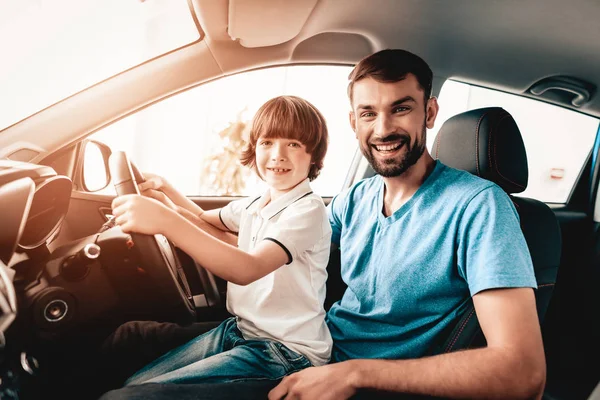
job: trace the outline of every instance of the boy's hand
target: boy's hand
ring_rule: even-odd
[[[150,173],[144,172],[145,181],[137,185],[141,193],[147,190],[155,190],[164,193],[170,189],[170,185],[166,179],[158,175]]]
[[[183,194],[178,191],[164,178],[155,174],[149,173],[144,173],[145,178],[146,180],[138,185],[139,190],[141,195],[155,199],[159,201],[172,210],[183,215],[183,216],[187,218],[186,213],[182,213],[182,210],[187,210],[187,214],[191,213],[194,216],[198,216],[203,213],[203,210],[197,205]]]
[[[155,174],[144,172],[145,181],[137,185],[141,195],[148,197],[153,198],[159,201],[171,209],[177,211],[177,207],[176,206],[166,193],[167,190],[170,190],[170,186],[166,179],[162,177]]]
[[[157,200],[169,208],[175,211],[177,211],[177,207],[169,197],[164,193],[158,190],[152,189],[147,189],[143,191],[140,191],[142,196],[148,197]]]
[[[171,221],[173,212],[156,200],[150,198],[137,195],[126,195],[115,198],[112,203],[113,214],[117,225],[119,225],[124,232],[136,232],[149,235],[161,233],[164,234],[166,229]]]

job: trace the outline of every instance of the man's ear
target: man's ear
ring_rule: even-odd
[[[353,111],[350,111],[349,114],[349,121],[352,129],[355,133],[356,135],[356,120],[355,115]]]
[[[426,120],[426,127],[431,130],[434,126],[435,121],[438,114],[439,108],[438,102],[436,97],[432,97],[428,100],[426,110],[427,115]]]

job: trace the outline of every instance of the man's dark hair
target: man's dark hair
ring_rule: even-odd
[[[348,95],[352,103],[353,97],[353,89],[354,83],[363,79],[370,77],[379,82],[391,83],[403,80],[410,73],[414,75],[424,93],[425,103],[431,97],[433,74],[427,63],[420,57],[408,51],[397,49],[387,49],[375,53],[362,59],[355,67],[349,75]]]

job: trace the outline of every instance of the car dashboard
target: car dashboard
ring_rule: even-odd
[[[58,229],[68,207],[70,195],[70,179],[58,176],[52,168],[32,164],[10,161],[0,161],[0,219],[3,225],[0,234],[0,397],[9,399],[17,398],[19,379],[23,372],[34,373],[32,366],[36,365],[24,352],[20,354],[11,344],[13,338],[7,339],[14,331],[15,321],[18,311],[15,283],[16,271],[10,267],[16,258],[14,254],[34,249],[45,243]]]
[[[51,167],[16,161],[0,160],[0,320],[0,399],[18,398],[19,388],[28,379],[35,379],[38,367],[38,354],[35,349],[51,348],[72,338],[84,335],[117,315],[123,304],[139,305],[138,309],[154,307],[147,298],[131,289],[144,287],[144,279],[136,261],[136,252],[131,249],[131,237],[116,227],[55,246],[68,211],[73,187],[72,182],[68,177],[60,175]],[[132,281],[138,282],[140,286],[130,285]]]
[[[58,175],[51,167],[15,161],[0,160],[0,186],[20,180],[28,180],[34,184],[31,202],[26,209],[21,211],[23,204],[12,200],[6,201],[6,207],[1,212],[6,216],[14,216],[20,212],[24,213],[25,221],[18,238],[14,238],[20,249],[25,250],[35,249],[47,243],[58,230],[68,210],[72,184],[69,178]],[[14,236],[15,232],[6,232],[2,233]],[[12,190],[4,196],[13,195]]]

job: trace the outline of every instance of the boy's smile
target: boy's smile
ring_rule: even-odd
[[[267,168],[267,170],[272,172],[276,175],[282,175],[290,171],[291,171],[291,169],[277,168]]]
[[[294,139],[280,138],[268,138],[263,136],[257,141],[256,150],[256,165],[259,174],[269,186],[271,191],[271,200],[292,189],[298,184],[307,178],[312,159],[311,155],[306,152],[306,148],[302,143]]]

